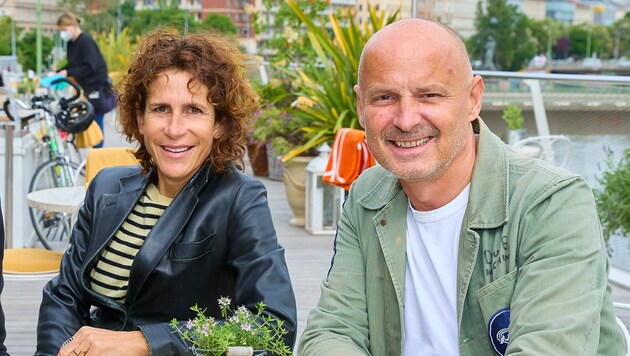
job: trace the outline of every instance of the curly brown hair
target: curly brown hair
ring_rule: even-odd
[[[229,40],[216,34],[200,33],[183,35],[163,29],[157,29],[146,36],[141,43],[126,75],[117,86],[118,95],[118,117],[122,126],[123,133],[129,142],[138,141],[139,147],[134,154],[140,162],[144,174],[155,166],[138,127],[137,116],[144,111],[147,101],[148,89],[161,73],[171,69],[182,70],[209,89],[208,101],[215,109],[215,120],[222,128],[220,137],[214,139],[210,155],[206,161],[216,173],[223,173],[227,171],[229,162],[235,164],[240,170],[244,170],[243,158],[246,147],[246,135],[251,119],[260,106],[260,97],[246,78],[243,56],[235,45]]]

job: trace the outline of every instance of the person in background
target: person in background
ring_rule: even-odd
[[[61,263],[60,275],[45,285],[37,329],[37,355],[189,355],[192,350],[169,325],[174,317],[183,325],[197,315],[189,308],[196,304],[210,316],[220,320],[221,316],[217,300],[221,297],[231,297],[231,310],[242,305],[254,312],[259,301],[266,305],[264,314],[284,322],[286,344],[293,348],[296,328],[296,303],[282,247],[278,243],[264,187],[261,182],[242,173],[248,125],[259,106],[259,97],[246,79],[243,56],[232,42],[217,35],[203,34],[179,35],[159,30],[148,35],[139,47],[126,76],[119,85],[119,119],[127,139],[139,143],[135,155],[141,166],[114,167],[101,170],[90,184],[73,230],[72,242]]]
[[[2,271],[3,259],[4,255],[5,237],[5,233],[1,205],[0,208],[0,246],[2,249],[0,252],[0,296],[4,288],[4,281]],[[5,315],[0,302],[0,356],[8,356],[7,349],[4,343],[6,338]]]
[[[609,265],[592,192],[584,178],[536,159],[519,156],[494,135],[479,116],[485,84],[480,76],[473,75],[465,45],[455,32],[438,22],[421,19],[406,19],[386,26],[368,40],[361,57],[356,88],[358,119],[365,130],[369,149],[380,165],[365,171],[351,187],[339,224],[331,267],[322,285],[318,306],[311,312],[297,352],[303,355],[625,355],[625,345],[621,329],[617,326],[607,277]]]
[[[61,39],[67,43],[67,65],[58,70],[58,74],[74,78],[82,88],[85,96],[94,107],[96,121],[104,135],[104,115],[114,108],[116,100],[108,73],[107,65],[94,39],[87,33],[82,31],[80,27],[81,20],[75,15],[69,12],[65,12],[58,19],[57,23]],[[104,140],[94,147],[103,147]]]

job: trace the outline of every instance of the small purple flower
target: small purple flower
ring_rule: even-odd
[[[190,318],[186,324],[186,328],[190,330],[191,329],[193,329],[196,325],[197,321],[195,320],[190,320]]]
[[[251,331],[252,329],[252,325],[248,323],[245,323],[241,325],[241,329],[244,331]]]

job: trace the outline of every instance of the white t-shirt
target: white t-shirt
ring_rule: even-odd
[[[453,201],[438,209],[425,212],[416,211],[409,203],[407,222],[405,307],[404,314],[405,341],[403,356],[459,355],[456,302],[458,249],[460,233],[463,219],[466,210],[470,187],[470,183]]]

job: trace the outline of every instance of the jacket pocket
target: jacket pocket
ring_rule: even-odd
[[[509,341],[510,307],[516,284],[517,270],[515,270],[480,289],[476,293],[477,299],[479,304],[489,340],[494,350],[497,355],[504,355]]]
[[[214,234],[211,234],[200,240],[189,242],[176,242],[171,246],[168,257],[170,260],[183,261],[183,262],[197,259],[209,253],[214,250]]]

